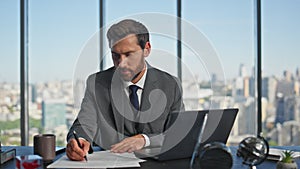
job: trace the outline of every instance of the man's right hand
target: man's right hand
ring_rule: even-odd
[[[70,139],[67,145],[66,152],[67,157],[71,160],[80,161],[82,161],[86,159],[84,158],[88,153],[90,147],[90,143],[84,139],[79,139],[79,141],[82,147],[82,149],[79,147],[75,139],[74,138]]]

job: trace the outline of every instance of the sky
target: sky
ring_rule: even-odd
[[[98,0],[29,0],[29,15],[28,19],[29,25],[29,55],[28,62],[30,83],[57,80],[69,80],[75,77],[79,68],[87,75],[98,70],[98,58],[90,56],[96,53],[85,52],[93,47],[93,40],[97,34],[99,21]],[[199,34],[203,35],[216,53],[225,77],[229,79],[237,76],[240,64],[244,64],[247,68],[249,74],[256,61],[255,56],[254,1],[226,0],[215,0],[211,1],[203,0],[184,0],[182,6],[182,14],[184,21],[197,30]],[[264,0],[262,4],[262,39],[263,71],[266,76],[275,75],[280,77],[285,69],[294,73],[299,64],[300,47],[300,29],[299,12],[300,0]],[[19,62],[20,25],[19,0],[0,0],[0,57],[1,61],[0,72],[0,82],[19,82]],[[176,17],[176,0],[166,1],[154,0],[149,3],[148,1],[134,0],[127,1],[121,0],[108,0],[105,4],[105,24],[108,25],[122,18],[137,16],[150,12]],[[176,75],[176,39],[157,33],[152,36],[153,55],[149,58],[149,62],[171,73]],[[195,55],[193,45],[187,44],[183,49],[183,75],[189,74],[198,75],[201,80],[210,77],[209,67],[214,65],[208,64],[204,58]],[[156,17],[151,21],[145,21],[146,25],[150,27],[150,31],[156,27],[155,22],[161,27],[175,25],[172,21],[160,22],[165,20]],[[106,53],[106,65],[111,66],[109,53]],[[79,65],[86,65],[83,69]],[[177,31],[173,28],[170,32]]]

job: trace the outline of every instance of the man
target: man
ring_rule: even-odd
[[[84,97],[82,102],[81,109],[68,134],[67,138],[68,142],[66,152],[68,157],[72,160],[84,160],[84,157],[90,149],[92,143],[116,153],[131,152],[141,149],[148,146],[161,146],[163,138],[163,133],[166,129],[169,113],[175,111],[183,110],[182,91],[181,86],[177,79],[167,73],[150,66],[144,59],[149,56],[151,49],[151,45],[149,39],[149,33],[146,27],[142,24],[133,20],[127,19],[111,26],[107,33],[107,37],[109,42],[114,66],[108,69],[89,76]],[[73,130],[79,135],[80,148],[73,136]]]

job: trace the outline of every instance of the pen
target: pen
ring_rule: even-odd
[[[75,130],[73,130],[73,134],[78,145],[82,150],[82,147],[79,141],[79,139],[77,135]],[[84,156],[85,160],[88,161],[86,156]]]

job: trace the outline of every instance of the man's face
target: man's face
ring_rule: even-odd
[[[145,48],[146,49],[140,49],[142,48],[138,45],[137,38],[135,35],[129,35],[119,41],[115,43],[111,49],[112,57],[114,65],[117,70],[125,81],[131,81],[138,73],[142,71],[145,65],[145,57],[149,56],[151,46],[149,42],[146,43]]]

